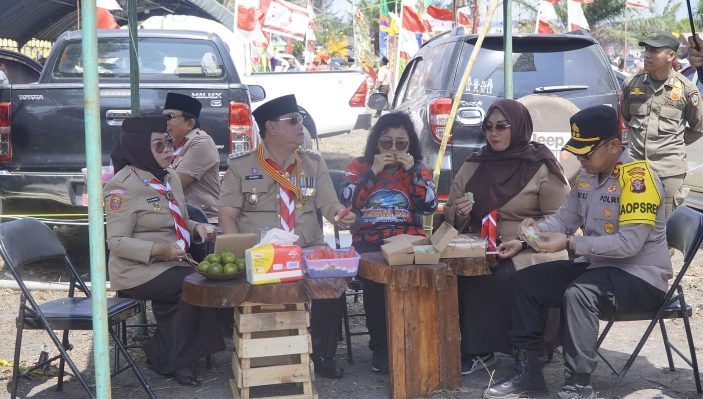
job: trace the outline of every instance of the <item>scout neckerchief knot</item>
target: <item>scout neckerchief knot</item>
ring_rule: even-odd
[[[494,209],[487,215],[482,219],[481,237],[487,239],[487,251],[492,252],[496,251],[497,247],[497,226],[498,210]]]
[[[301,198],[301,192],[300,188],[291,182],[288,178],[297,164],[297,160],[285,170],[280,165],[269,159],[264,159],[264,154],[263,145],[260,145],[257,150],[258,160],[263,170],[273,179],[279,184],[280,208],[280,219],[282,229],[294,233],[295,225],[295,201]]]
[[[159,194],[163,195],[167,198],[169,209],[174,219],[177,241],[185,251],[189,250],[190,242],[190,235],[186,227],[184,219],[174,195],[168,182],[164,185],[157,178],[152,178],[148,185],[156,190]]]
[[[184,147],[188,141],[189,140],[188,138],[184,138],[180,144],[174,149],[172,163],[171,161],[171,165],[174,165],[177,161]]]

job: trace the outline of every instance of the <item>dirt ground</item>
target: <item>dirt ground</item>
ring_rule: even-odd
[[[659,329],[655,329],[647,344],[631,370],[616,391],[616,397],[629,399],[702,398],[695,390],[691,368],[675,357],[676,370],[669,371]],[[315,386],[320,398],[342,399],[389,398],[389,376],[373,374],[370,370],[370,353],[368,349],[368,335],[352,337],[353,366],[347,362],[347,351],[343,341],[339,341],[338,358],[346,370],[344,378],[338,380],[316,379]],[[227,350],[214,356],[214,369],[206,370],[203,361],[198,369],[205,383],[198,388],[182,387],[173,380],[156,374],[145,365],[142,352],[138,349],[131,350],[132,355],[140,366],[156,395],[176,399],[207,398],[232,398],[229,382],[231,375],[232,340],[227,340]],[[0,288],[0,398],[8,397],[11,385],[12,364],[16,330],[14,322],[19,304],[19,292]],[[20,397],[43,398],[69,398],[86,397],[79,383],[68,374],[62,394],[55,391],[57,369],[53,368],[20,381]],[[463,387],[452,390],[433,393],[430,398],[480,398],[483,389],[491,379],[498,379],[510,372],[512,361],[507,355],[498,355],[499,361],[494,369],[481,371],[462,377]],[[623,365],[647,324],[638,321],[616,324],[603,346],[603,354],[617,365]],[[360,154],[366,138],[366,132],[358,131],[351,134],[320,140],[320,149],[328,161],[330,169],[344,169],[350,157]],[[703,339],[703,251],[695,261],[683,283],[688,302],[695,308],[692,323],[694,339],[700,346]],[[75,332],[70,335],[75,347],[71,352],[73,358],[89,380],[93,381],[92,341],[90,332]],[[44,348],[53,355],[57,353],[45,333],[26,330],[23,340],[21,366],[34,364]],[[137,398],[146,397],[132,373],[126,372],[112,379],[112,398]],[[73,257],[77,258],[85,277],[89,278],[85,260],[86,246],[80,244],[86,237],[75,229],[62,229],[60,235]],[[551,395],[540,396],[536,398],[549,398],[554,396],[563,382],[562,356],[556,353],[552,362],[545,366],[545,374]],[[64,281],[67,277],[49,265],[43,265],[25,275],[25,279],[36,281]],[[615,377],[601,361],[593,377],[593,383],[601,398]],[[669,338],[683,351],[688,351],[682,322],[666,321]],[[66,295],[58,291],[42,291],[35,294],[39,302]],[[365,330],[364,319],[351,319],[352,331]],[[350,297],[350,306],[355,310],[363,310],[361,302],[353,303]],[[3,279],[13,279],[3,267],[0,271]],[[681,264],[681,256],[677,254],[674,259],[675,264]]]

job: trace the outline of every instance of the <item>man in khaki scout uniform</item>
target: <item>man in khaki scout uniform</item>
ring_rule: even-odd
[[[674,36],[666,32],[658,32],[643,39],[639,45],[644,47],[645,60],[645,71],[629,78],[623,84],[622,115],[628,126],[629,133],[628,137],[630,153],[636,160],[647,160],[654,171],[660,177],[665,188],[665,216],[668,217],[672,210],[683,202],[682,188],[687,169],[686,158],[686,145],[693,143],[703,135],[703,112],[699,92],[695,85],[671,67],[680,43]]]
[[[174,157],[171,166],[179,176],[188,203],[202,209],[207,216],[210,223],[217,223],[217,211],[216,204],[219,197],[220,188],[219,169],[219,156],[217,148],[213,140],[206,132],[199,128],[199,118],[202,106],[201,102],[189,96],[176,93],[168,93],[162,115],[168,119],[168,133],[173,137],[175,146]]]
[[[322,228],[318,215],[318,211],[331,222],[344,207],[339,202],[324,160],[316,151],[298,149],[304,138],[302,117],[298,112],[297,104],[293,94],[271,100],[253,111],[263,142],[257,149],[234,157],[229,161],[229,169],[224,178],[219,203],[219,224],[224,233],[258,233],[261,229],[280,228],[294,233],[300,237],[295,244],[305,247],[324,245]],[[315,368],[316,373],[327,378],[341,378],[345,370],[337,365],[335,358],[337,337],[341,320],[341,311],[338,299],[312,300],[311,315],[311,330]],[[356,218],[352,212],[335,222],[339,227],[347,229]]]

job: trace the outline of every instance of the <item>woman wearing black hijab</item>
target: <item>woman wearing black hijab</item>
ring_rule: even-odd
[[[174,376],[179,384],[196,386],[202,382],[194,373],[193,367],[201,357],[225,349],[220,330],[217,310],[196,307],[180,300],[183,278],[196,270],[183,260],[193,233],[210,241],[205,225],[188,220],[184,196],[178,176],[167,169],[173,155],[173,142],[166,132],[166,119],[162,117],[126,118],[122,126],[123,131],[111,155],[116,174],[104,188],[104,199],[107,218],[107,243],[110,251],[109,268],[111,287],[134,298],[150,300],[158,329],[144,347],[148,361],[153,369],[161,374]]]
[[[486,232],[491,219],[495,221],[498,243],[516,239],[519,222],[528,217],[538,219],[557,210],[568,192],[568,187],[561,168],[551,151],[545,145],[530,141],[533,131],[532,119],[526,107],[517,101],[505,99],[496,102],[490,107],[482,126],[487,143],[481,150],[469,156],[454,178],[445,210],[445,219],[463,233],[480,233],[482,229]],[[494,352],[513,353],[509,333],[511,326],[511,290],[510,277],[515,271],[535,264],[553,260],[566,259],[567,255],[565,251],[553,254],[536,253],[530,249],[525,249],[512,258],[501,260],[491,266],[492,275],[475,277],[459,277],[460,320],[462,339],[462,374],[468,374],[495,364]]]

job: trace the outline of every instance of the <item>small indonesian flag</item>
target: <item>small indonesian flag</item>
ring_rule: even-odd
[[[498,209],[494,209],[487,215],[482,219],[482,225],[480,234],[482,238],[486,238],[487,242],[487,251],[491,252],[496,251],[497,247],[497,240],[498,234],[497,229]]]

